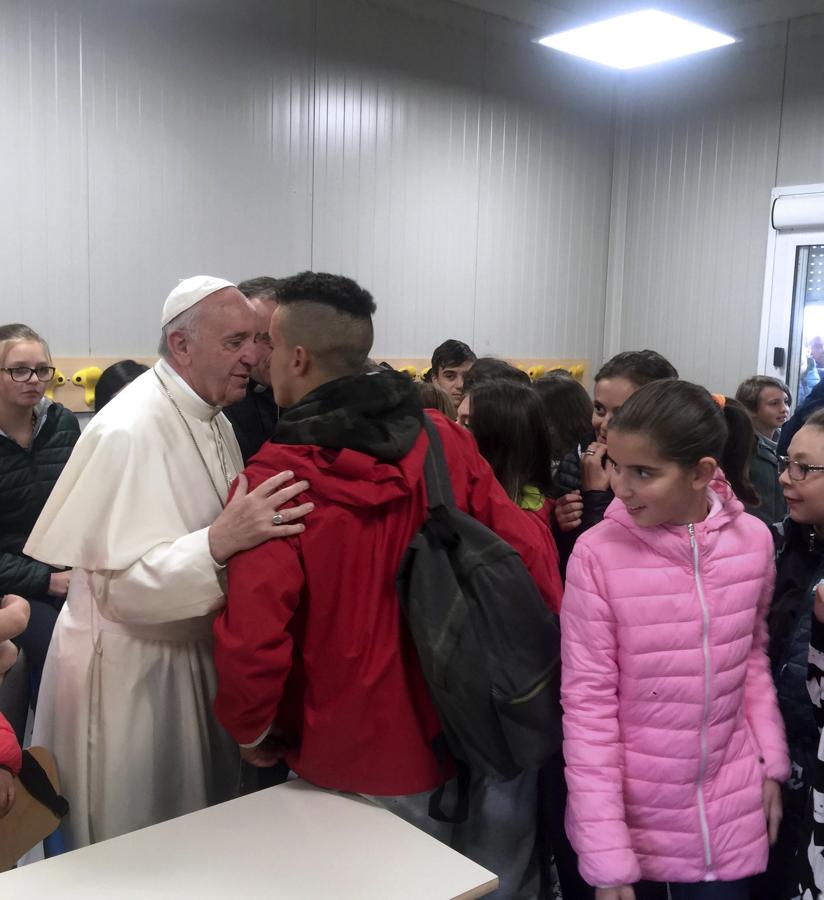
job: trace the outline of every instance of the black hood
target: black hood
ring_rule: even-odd
[[[350,449],[387,461],[399,460],[411,450],[421,430],[423,412],[414,383],[405,375],[394,371],[367,375],[343,377],[322,385],[302,398],[296,405],[282,411],[272,440],[276,443],[314,445],[332,449]]]

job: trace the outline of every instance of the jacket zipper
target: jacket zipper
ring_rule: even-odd
[[[699,556],[694,526],[691,522],[688,527],[693,558],[694,575],[702,611],[703,623],[703,635],[702,639],[705,671],[705,696],[700,738],[701,754],[697,786],[698,809],[705,854],[705,861],[708,873],[711,869],[712,861],[709,831],[706,814],[703,789],[703,781],[707,764],[708,748],[707,731],[711,698],[711,673],[709,649],[709,614],[699,568]]]

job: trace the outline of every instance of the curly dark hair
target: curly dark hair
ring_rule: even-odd
[[[376,305],[371,294],[348,277],[326,273],[319,273],[304,271],[294,276],[280,280],[274,294],[279,303],[284,304],[306,301],[327,305],[338,312],[362,319],[369,318],[376,310]]]

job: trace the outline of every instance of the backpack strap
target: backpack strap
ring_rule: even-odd
[[[455,508],[455,503],[450,478],[442,443],[437,427],[428,415],[424,413],[423,419],[429,442],[424,465],[424,472],[427,491],[427,504],[430,512],[437,507]]]
[[[28,750],[24,750],[22,756],[22,765],[18,777],[20,782],[32,797],[44,806],[58,819],[64,818],[69,810],[69,805],[66,799],[57,793],[47,774],[35,757]]]
[[[447,742],[444,733],[440,732],[433,740],[431,746],[437,761],[440,772],[445,781],[430,795],[428,811],[430,817],[437,821],[453,824],[462,824],[467,820],[469,809],[469,795],[471,776],[470,770],[467,764],[461,760],[452,758],[456,774],[455,780],[457,795],[455,801],[454,810],[451,814],[446,812],[444,808],[444,797],[449,779],[447,767],[450,754]]]

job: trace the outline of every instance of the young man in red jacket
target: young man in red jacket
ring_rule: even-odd
[[[321,787],[385,798],[410,798],[410,804],[386,803],[434,834],[436,823],[409,810],[426,805],[410,797],[436,789],[444,777],[430,745],[441,729],[401,612],[394,581],[405,549],[428,515],[423,468],[428,443],[413,382],[398,372],[361,375],[372,344],[373,297],[348,278],[308,272],[280,282],[270,333],[272,344],[271,375],[276,401],[283,411],[275,435],[250,462],[235,489],[252,490],[276,472],[288,470],[311,485],[301,501],[316,505],[303,533],[286,540],[270,541],[229,560],[227,606],[215,623],[215,659],[220,680],[215,705],[219,720],[240,745],[243,758],[256,765],[272,765],[282,754],[296,774]],[[441,436],[457,505],[491,528],[519,552],[547,602],[558,605],[562,591],[555,548],[547,528],[511,503],[478,450],[470,432],[429,410]]]

